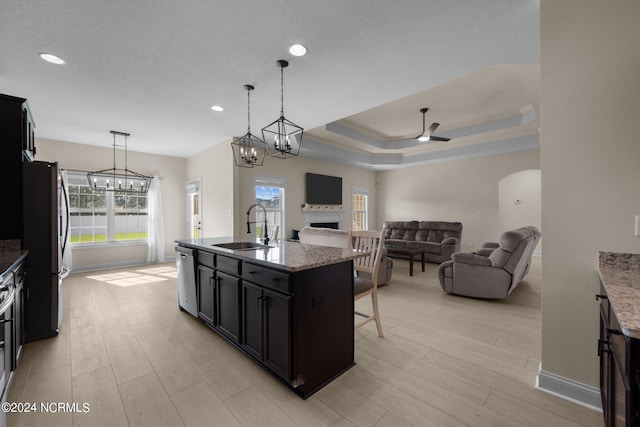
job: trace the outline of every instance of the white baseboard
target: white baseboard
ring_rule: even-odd
[[[536,381],[535,388],[542,391],[565,399],[597,411],[602,412],[601,398],[599,388],[587,385],[543,370],[540,367]]]
[[[131,261],[112,263],[99,264],[93,265],[89,265],[78,267],[74,267],[72,273],[86,272],[90,271],[103,270],[113,269],[138,266],[151,265],[156,263],[147,263],[146,260],[131,260]],[[165,257],[164,263],[171,262],[175,262],[175,256],[171,256],[169,257]]]

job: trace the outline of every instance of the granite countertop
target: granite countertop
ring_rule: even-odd
[[[4,274],[11,270],[21,261],[26,257],[28,250],[20,250],[20,240],[0,240],[0,280],[4,280]]]
[[[364,256],[364,253],[346,249],[304,244],[285,240],[269,241],[268,248],[253,250],[231,250],[212,246],[216,244],[243,241],[260,242],[250,236],[207,238],[176,240],[177,245],[185,246],[217,253],[242,259],[242,260],[264,265],[270,267],[295,272],[348,261]]]
[[[640,339],[640,254],[605,252],[599,252],[599,262],[598,271],[603,285],[606,291],[609,301],[624,334],[632,338]]]

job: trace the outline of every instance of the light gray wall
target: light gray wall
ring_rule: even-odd
[[[184,199],[184,185],[187,164],[186,159],[136,152],[128,149],[128,166],[130,170],[149,175],[158,175],[162,177],[161,182],[165,241],[165,257],[170,258],[174,256],[174,240],[182,237],[184,230],[179,226],[185,222],[185,209],[175,201]],[[113,166],[113,150],[110,145],[112,141],[109,134],[105,134],[105,147],[36,138],[37,155],[36,160],[53,162],[57,161],[62,168],[81,170],[97,170],[108,169]],[[89,248],[75,247],[72,253],[74,270],[83,270],[121,265],[145,263],[147,255],[147,244],[129,246],[116,246],[100,248],[93,246]],[[118,160],[117,167],[122,169],[125,165]]]
[[[531,225],[537,228],[544,234],[541,225],[541,173],[540,169],[531,169],[517,172],[507,176],[499,181],[499,233]],[[541,252],[541,241],[539,241],[535,251],[538,256]]]
[[[201,178],[202,189],[201,196],[202,236],[207,237],[231,236],[233,228],[234,176],[234,167],[232,151],[228,141],[218,144],[188,159],[187,163],[188,179]],[[185,213],[186,222],[186,195],[181,202]],[[186,223],[182,223],[183,236],[186,232]],[[183,193],[186,184],[186,180],[183,184]]]
[[[305,201],[305,173],[309,172],[326,175],[342,177],[342,190],[344,211],[343,216],[343,228],[351,228],[351,192],[353,186],[369,188],[369,228],[374,230],[377,223],[375,208],[376,204],[375,175],[373,171],[361,169],[304,157],[297,157],[288,159],[266,158],[263,167],[250,169],[246,168],[235,168],[237,186],[236,191],[236,204],[234,217],[236,234],[246,234],[246,210],[255,200],[254,182],[256,177],[273,177],[286,178],[287,184],[286,203],[286,230],[280,230],[280,237],[288,238],[292,228],[299,229],[304,226],[304,221],[302,207]],[[230,153],[231,149],[227,147]]]
[[[477,248],[486,241],[495,241],[499,237],[498,218],[498,208],[499,180],[517,171],[540,168],[539,149],[520,152],[475,158],[386,171],[377,173],[378,191],[377,215],[380,228],[384,220],[413,220],[458,221],[463,223],[462,240],[462,251],[469,251]]]
[[[634,216],[640,214],[640,145],[638,133],[640,110],[640,56],[638,52],[640,4],[637,0],[617,0],[604,2],[599,0],[541,0],[541,110],[542,224],[544,231],[542,275],[542,370],[597,387],[599,381],[596,348],[598,336],[598,306],[594,297],[599,285],[597,270],[597,251],[640,252],[640,238],[634,237]]]

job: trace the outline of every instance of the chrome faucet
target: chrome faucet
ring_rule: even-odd
[[[261,208],[264,213],[264,219],[263,242],[265,245],[269,243],[269,239],[267,229],[267,213],[265,208],[261,204],[253,203],[248,209],[246,213],[247,215],[247,234],[251,234],[250,224],[254,224],[260,221],[250,221],[250,212],[252,208],[257,207]]]

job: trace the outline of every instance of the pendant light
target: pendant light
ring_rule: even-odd
[[[247,133],[241,137],[234,140],[231,144],[232,149],[236,166],[250,168],[262,166],[264,161],[266,150],[266,146],[265,142],[252,134],[250,127],[250,92],[255,89],[253,85],[244,85],[244,89],[247,91],[248,111],[247,115],[248,119]]]
[[[281,70],[281,114],[279,118],[262,129],[263,139],[266,144],[269,156],[281,158],[285,159],[291,157],[297,156],[299,153],[304,129],[284,117],[283,70],[290,64],[285,60],[279,60],[275,63]]]
[[[94,191],[113,191],[121,193],[147,193],[152,177],[135,172],[128,169],[127,158],[127,139],[131,134],[112,130],[110,132],[113,136],[113,168],[87,173],[87,177],[89,185]],[[116,163],[116,136],[124,137],[124,150],[124,169],[117,168]]]

